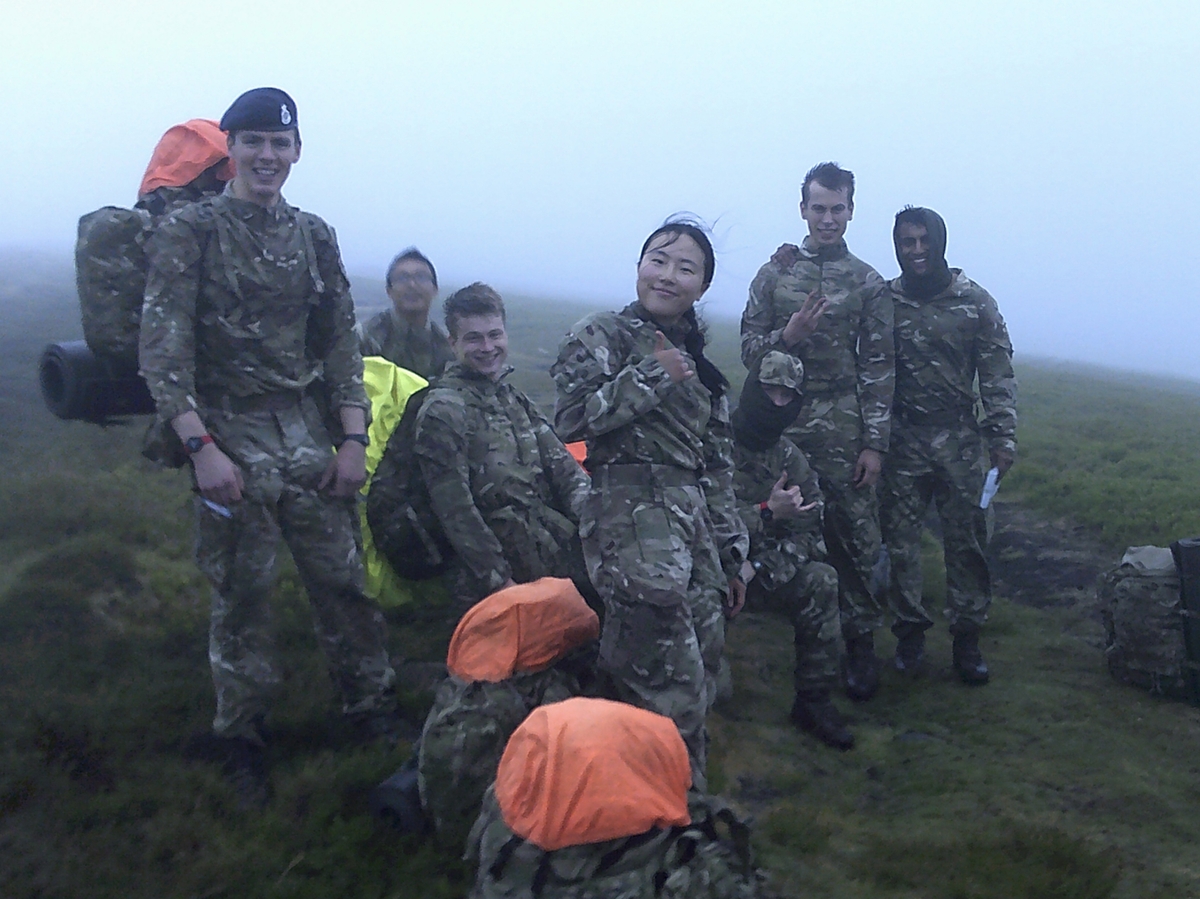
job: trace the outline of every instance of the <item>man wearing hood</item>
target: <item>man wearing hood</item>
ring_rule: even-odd
[[[845,684],[849,697],[862,701],[873,697],[879,686],[879,663],[874,650],[874,631],[884,626],[882,601],[871,590],[872,572],[881,548],[875,485],[888,447],[894,371],[892,303],[884,280],[873,268],[849,252],[844,235],[854,211],[854,174],[829,161],[811,168],[801,186],[800,214],[809,229],[801,247],[785,243],[754,277],[741,323],[741,356],[748,369],[767,350],[779,350],[802,360],[806,373],[803,407],[787,435],[805,454],[818,473],[826,501],[824,529],[829,561],[838,571],[841,626],[846,643]]]
[[[824,562],[825,546],[822,536],[823,501],[816,474],[801,451],[783,435],[802,409],[803,364],[791,354],[769,350],[746,381],[731,422],[734,438],[734,491],[751,539],[749,558],[757,574],[748,586],[748,605],[782,612],[793,624],[796,657],[794,675],[796,698],[790,715],[796,727],[843,751],[854,746],[854,738],[830,697],[838,675],[839,634],[838,577],[834,568]]]
[[[995,300],[984,289],[945,262],[946,226],[936,211],[909,206],[896,215],[893,237],[902,275],[889,283],[895,311],[896,377],[891,445],[881,482],[881,527],[891,560],[890,599],[896,618],[892,628],[898,639],[894,666],[902,673],[916,674],[923,658],[926,631],[933,623],[922,604],[921,535],[929,503],[936,502],[943,532],[947,586],[945,611],[953,638],[953,662],[960,679],[969,684],[986,684],[990,675],[979,648],[979,637],[992,597],[985,553],[987,530],[981,495],[989,466],[1002,477],[1015,461],[1016,391],[1010,339]]]

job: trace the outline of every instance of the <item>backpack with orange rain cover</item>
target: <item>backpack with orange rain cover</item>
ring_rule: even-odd
[[[648,711],[601,699],[576,698],[535,709],[509,739],[493,786],[484,796],[482,811],[467,840],[467,859],[479,864],[471,899],[756,899],[762,896],[762,877],[754,866],[748,825],[718,798],[689,791],[691,776],[687,751],[673,721]]]
[[[219,192],[234,173],[227,153],[225,136],[215,121],[195,119],[170,128],[157,143],[139,189],[137,205],[131,209],[108,205],[85,215],[79,221],[75,252],[76,280],[84,338],[94,355],[136,372],[140,322],[147,274],[145,244],[159,222],[174,209]]]
[[[599,619],[569,579],[546,578],[500,590],[473,606],[461,619],[451,639],[447,661],[450,675],[439,689],[424,726],[418,758],[418,780],[421,802],[441,843],[460,849],[479,812],[482,796],[495,777],[499,760],[510,735],[536,706],[577,696],[587,679],[599,630]]]

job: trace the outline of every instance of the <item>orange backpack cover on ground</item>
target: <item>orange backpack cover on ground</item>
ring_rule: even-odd
[[[687,752],[677,728],[669,718],[625,704],[600,699],[574,698],[535,709],[510,738],[499,766],[494,791],[505,824],[515,834],[547,851],[632,836],[654,829],[690,824],[687,796],[692,777]]]
[[[569,578],[543,578],[530,583],[519,584],[497,591],[475,605],[462,617],[450,641],[447,664],[450,673],[464,681],[499,682],[518,672],[534,672],[544,669],[571,650],[599,636],[599,620]]]
[[[160,187],[182,187],[189,184],[207,169],[223,159],[226,163],[217,174],[219,180],[228,181],[234,176],[234,165],[228,157],[226,136],[215,121],[204,119],[192,119],[182,124],[171,127],[157,143],[137,194],[140,198]]]

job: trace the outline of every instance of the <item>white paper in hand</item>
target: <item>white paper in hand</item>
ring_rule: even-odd
[[[994,467],[988,471],[979,504],[980,509],[987,509],[991,501],[997,493],[999,485],[999,469]]]

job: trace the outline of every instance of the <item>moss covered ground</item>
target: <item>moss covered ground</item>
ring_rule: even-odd
[[[1049,539],[1039,526],[1084,542],[1095,565],[1116,557],[1125,543],[1158,542],[1200,532],[1195,433],[1200,387],[1028,361],[1022,363],[1022,457],[1001,495],[998,523],[1027,540],[1006,545],[1008,567],[983,644],[994,673],[990,686],[971,690],[953,679],[945,632],[931,631],[929,671],[915,682],[887,673],[879,698],[848,709],[860,744],[852,753],[833,753],[789,728],[790,636],[770,615],[745,615],[729,629],[736,695],[712,719],[712,784],[756,818],[756,848],[780,895],[928,899],[1163,899],[1200,895],[1200,711],[1119,686],[1105,672],[1088,584],[1057,577],[1056,553],[1035,552]],[[0,897],[388,897],[465,895],[470,874],[452,852],[400,836],[376,823],[367,811],[366,792],[400,763],[405,752],[352,746],[338,728],[305,602],[292,566],[283,563],[276,599],[287,687],[271,723],[273,800],[263,814],[242,813],[202,739],[213,710],[206,655],[207,591],[192,563],[189,491],[182,474],[154,470],[137,458],[143,422],[101,428],[53,420],[38,399],[32,368],[45,341],[77,336],[69,281],[59,269],[6,262],[0,304]],[[544,401],[551,396],[545,373],[563,329],[587,310],[560,304],[513,304],[511,333],[521,381]],[[391,645],[413,665],[442,658],[451,623],[438,606],[391,610]],[[714,355],[731,375],[737,372],[735,324],[715,322]],[[939,596],[940,550],[930,537],[926,555],[929,596]],[[404,699],[416,711],[429,701],[428,691],[414,687]]]

